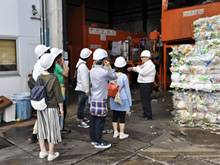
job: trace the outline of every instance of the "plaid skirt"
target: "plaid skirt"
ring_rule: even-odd
[[[90,104],[90,114],[94,116],[103,117],[105,117],[108,113],[107,105],[106,100],[100,101],[98,101],[92,100]]]

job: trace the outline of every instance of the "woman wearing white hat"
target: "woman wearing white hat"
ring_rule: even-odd
[[[143,116],[140,116],[142,120],[150,120],[152,119],[151,102],[151,93],[153,89],[153,83],[155,80],[156,71],[155,66],[151,60],[150,61],[151,56],[150,52],[148,50],[144,50],[141,54],[142,66],[130,67],[126,70],[130,71],[134,71],[138,73],[138,81],[140,89],[140,93],[143,111]]]
[[[126,111],[130,111],[130,106],[132,106],[131,94],[128,80],[127,75],[124,73],[125,71],[126,62],[124,58],[122,57],[118,57],[115,61],[114,66],[115,64],[115,70],[118,77],[116,81],[116,82],[119,86],[120,97],[121,99],[122,104],[116,103],[112,97],[110,99],[110,109],[112,110],[113,114],[112,124],[114,132],[113,138],[117,138],[119,136],[120,139],[123,139],[128,137],[129,135],[124,133],[125,125],[125,119]],[[118,121],[119,123],[120,134],[118,131]]]
[[[46,47],[45,45],[40,44],[36,46],[34,51],[36,56],[37,56],[37,60],[38,59],[34,66],[32,76],[34,80],[33,82],[32,80],[32,86],[34,86],[34,85],[37,80],[38,76],[40,76],[44,71],[45,70],[41,67],[40,63],[40,59],[42,55],[46,53],[50,53],[50,47]],[[37,141],[38,141],[37,136],[37,119],[34,125],[33,131],[29,138],[28,137],[28,141],[32,142]],[[32,79],[31,77],[30,79]]]
[[[38,137],[40,146],[40,150],[41,150],[38,157],[43,158],[47,157],[48,161],[51,161],[59,157],[59,152],[54,152],[54,148],[56,143],[61,142],[61,137],[59,121],[59,110],[62,117],[63,113],[63,108],[62,104],[63,100],[60,87],[60,84],[57,76],[53,74],[55,65],[54,59],[56,58],[56,54],[50,53],[52,54],[44,54],[40,59],[40,64],[42,68],[44,68],[45,71],[39,76],[37,80],[36,85],[38,85],[40,81],[44,81],[43,82],[44,85],[47,81],[49,79],[48,83],[46,87],[46,90],[48,98],[48,105],[46,109],[42,111],[37,111],[38,133]],[[49,150],[48,152],[45,146],[45,140],[46,138],[49,144]]]
[[[64,62],[63,56],[62,53],[64,51],[57,48],[53,48],[52,47],[51,52],[56,54],[55,63],[55,65],[54,74],[57,75],[60,83],[61,91],[63,98],[63,104],[64,114],[61,118],[60,116],[60,125],[61,133],[68,133],[71,131],[69,130],[64,129],[65,123],[65,119],[67,112],[66,106],[66,102],[65,102],[66,100],[65,95],[66,91],[64,83],[64,77],[68,78],[68,70]]]

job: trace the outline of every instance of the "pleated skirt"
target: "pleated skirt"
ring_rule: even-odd
[[[46,140],[50,143],[57,144],[57,143],[62,141],[61,136],[59,121],[59,109],[57,108],[46,108],[45,110],[41,111],[37,111],[37,115],[38,129],[38,138],[39,140],[43,140],[48,139]]]

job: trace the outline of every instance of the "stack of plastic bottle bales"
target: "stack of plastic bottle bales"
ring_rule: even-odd
[[[172,73],[171,78],[172,82],[171,87],[175,89],[173,90],[174,120],[182,126],[200,126],[206,128],[211,128],[215,130],[220,130],[220,61],[220,15],[211,17],[201,18],[193,22],[194,30],[194,35],[196,42],[194,46],[190,45],[181,45],[178,47],[172,47],[173,50],[170,54],[172,58],[171,60],[172,62],[170,69]]]

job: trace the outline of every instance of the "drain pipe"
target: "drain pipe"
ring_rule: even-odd
[[[46,12],[45,14],[46,9],[46,5],[45,0],[42,0],[42,44],[46,45],[47,41],[46,43]]]

